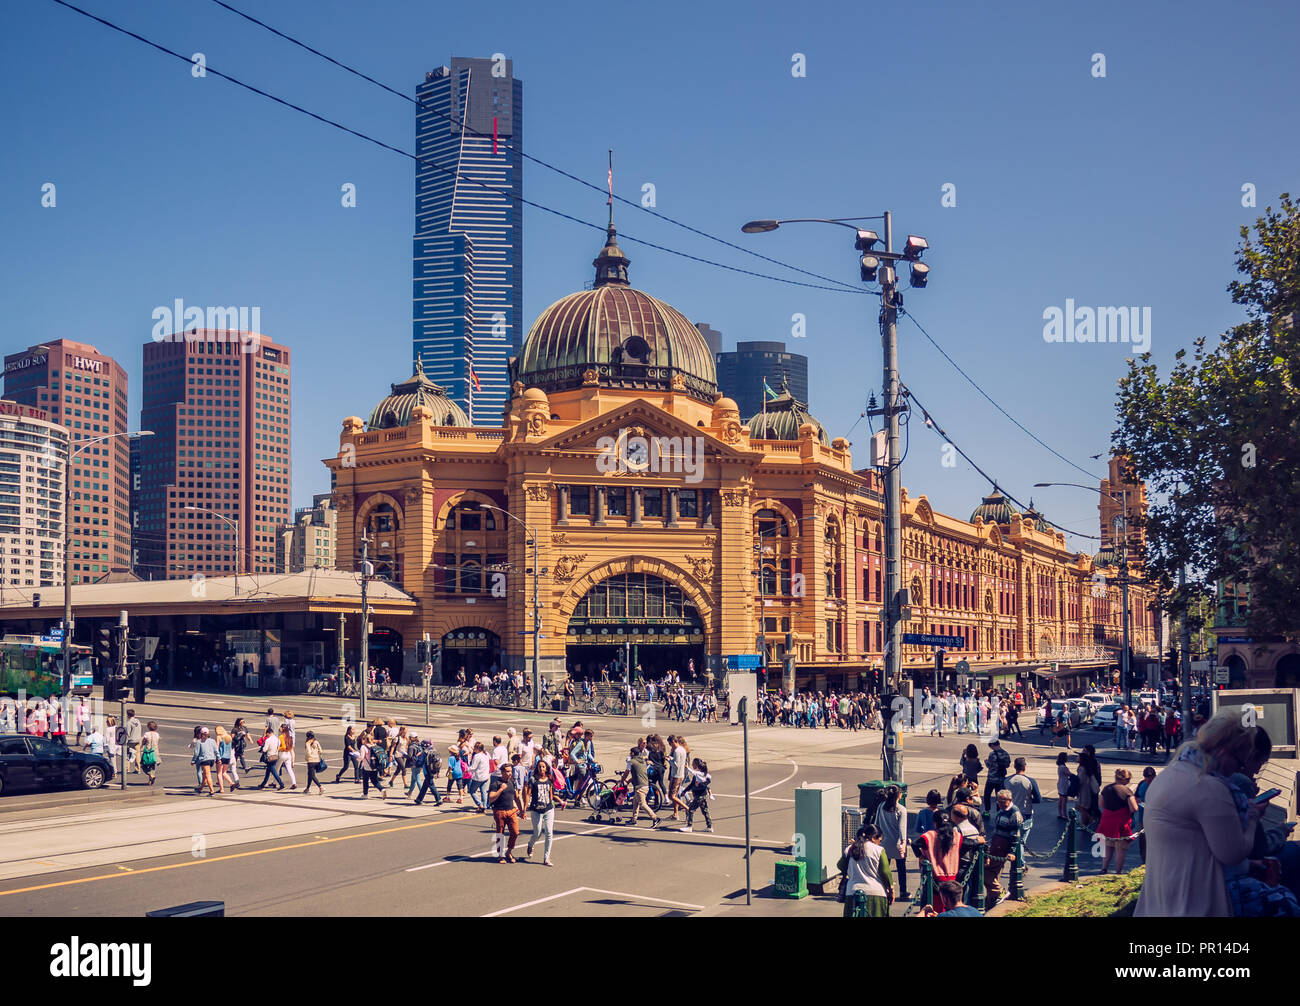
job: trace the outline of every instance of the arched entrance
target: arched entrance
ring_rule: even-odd
[[[442,638],[442,653],[441,662],[443,682],[449,684],[456,683],[458,671],[464,669],[466,683],[471,683],[476,675],[486,672],[491,673],[501,668],[500,639],[495,633],[476,626],[470,626],[457,629],[447,633]]]
[[[1274,688],[1300,688],[1300,654],[1289,654],[1280,660],[1277,666]]]
[[[1247,668],[1244,660],[1240,655],[1234,654],[1227,658],[1224,666],[1228,669],[1229,675],[1228,688],[1245,688],[1247,681]]]
[[[638,664],[645,679],[656,679],[673,670],[685,680],[703,680],[705,672],[703,620],[680,587],[654,574],[620,573],[595,583],[577,603],[567,626],[566,665],[573,678],[600,679],[602,667],[607,669],[610,680],[622,680],[624,668],[631,668],[633,677]]]

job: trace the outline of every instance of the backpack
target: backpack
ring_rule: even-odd
[[[424,766],[426,761],[426,752],[423,746],[417,746],[408,751],[407,759],[409,767],[416,768],[420,768]]]
[[[436,748],[431,747],[428,751],[426,757],[426,766],[429,772],[436,776],[440,773],[443,765],[442,760]]]
[[[383,745],[377,743],[371,745],[370,752],[371,769],[378,772],[384,772],[388,766],[388,753]]]
[[[1071,772],[1066,795],[1069,798],[1077,797],[1080,791],[1080,782],[1078,774]]]

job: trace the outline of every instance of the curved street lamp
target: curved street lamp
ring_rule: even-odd
[[[63,515],[64,533],[63,577],[64,613],[62,640],[62,693],[66,699],[71,683],[70,650],[73,629],[71,591],[71,482],[72,463],[76,456],[92,445],[120,437],[139,438],[153,436],[155,432],[148,430],[115,433],[77,441],[78,447],[72,451],[73,441],[69,440],[69,450],[64,469],[65,486]]]

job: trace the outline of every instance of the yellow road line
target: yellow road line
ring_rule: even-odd
[[[357,834],[340,836],[282,846],[212,857],[200,858],[178,863],[139,869],[117,866],[121,872],[37,885],[18,889],[0,891],[0,897],[131,876],[135,877],[145,874],[248,857],[309,847],[313,846],[381,835],[469,820],[465,817],[448,817],[448,818],[405,825]]]

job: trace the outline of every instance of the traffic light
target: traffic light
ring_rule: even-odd
[[[440,658],[440,653],[441,647],[440,643],[429,642],[427,657],[428,662],[436,665]]]
[[[106,626],[101,626],[98,631],[96,654],[103,667],[111,667],[113,663],[113,632],[111,628]]]
[[[108,703],[119,702],[126,698],[126,685],[123,679],[113,676],[113,669],[110,668],[104,679],[103,702]]]
[[[146,688],[146,681],[144,663],[143,661],[137,661],[135,665],[133,678],[134,696],[134,702],[139,704],[145,702]]]
[[[1168,676],[1176,679],[1178,675],[1179,659],[1179,651],[1177,646],[1170,646],[1164,667]]]
[[[417,641],[417,661],[421,666],[427,662],[428,658],[428,654],[427,649],[428,645],[427,641],[421,639]]]

